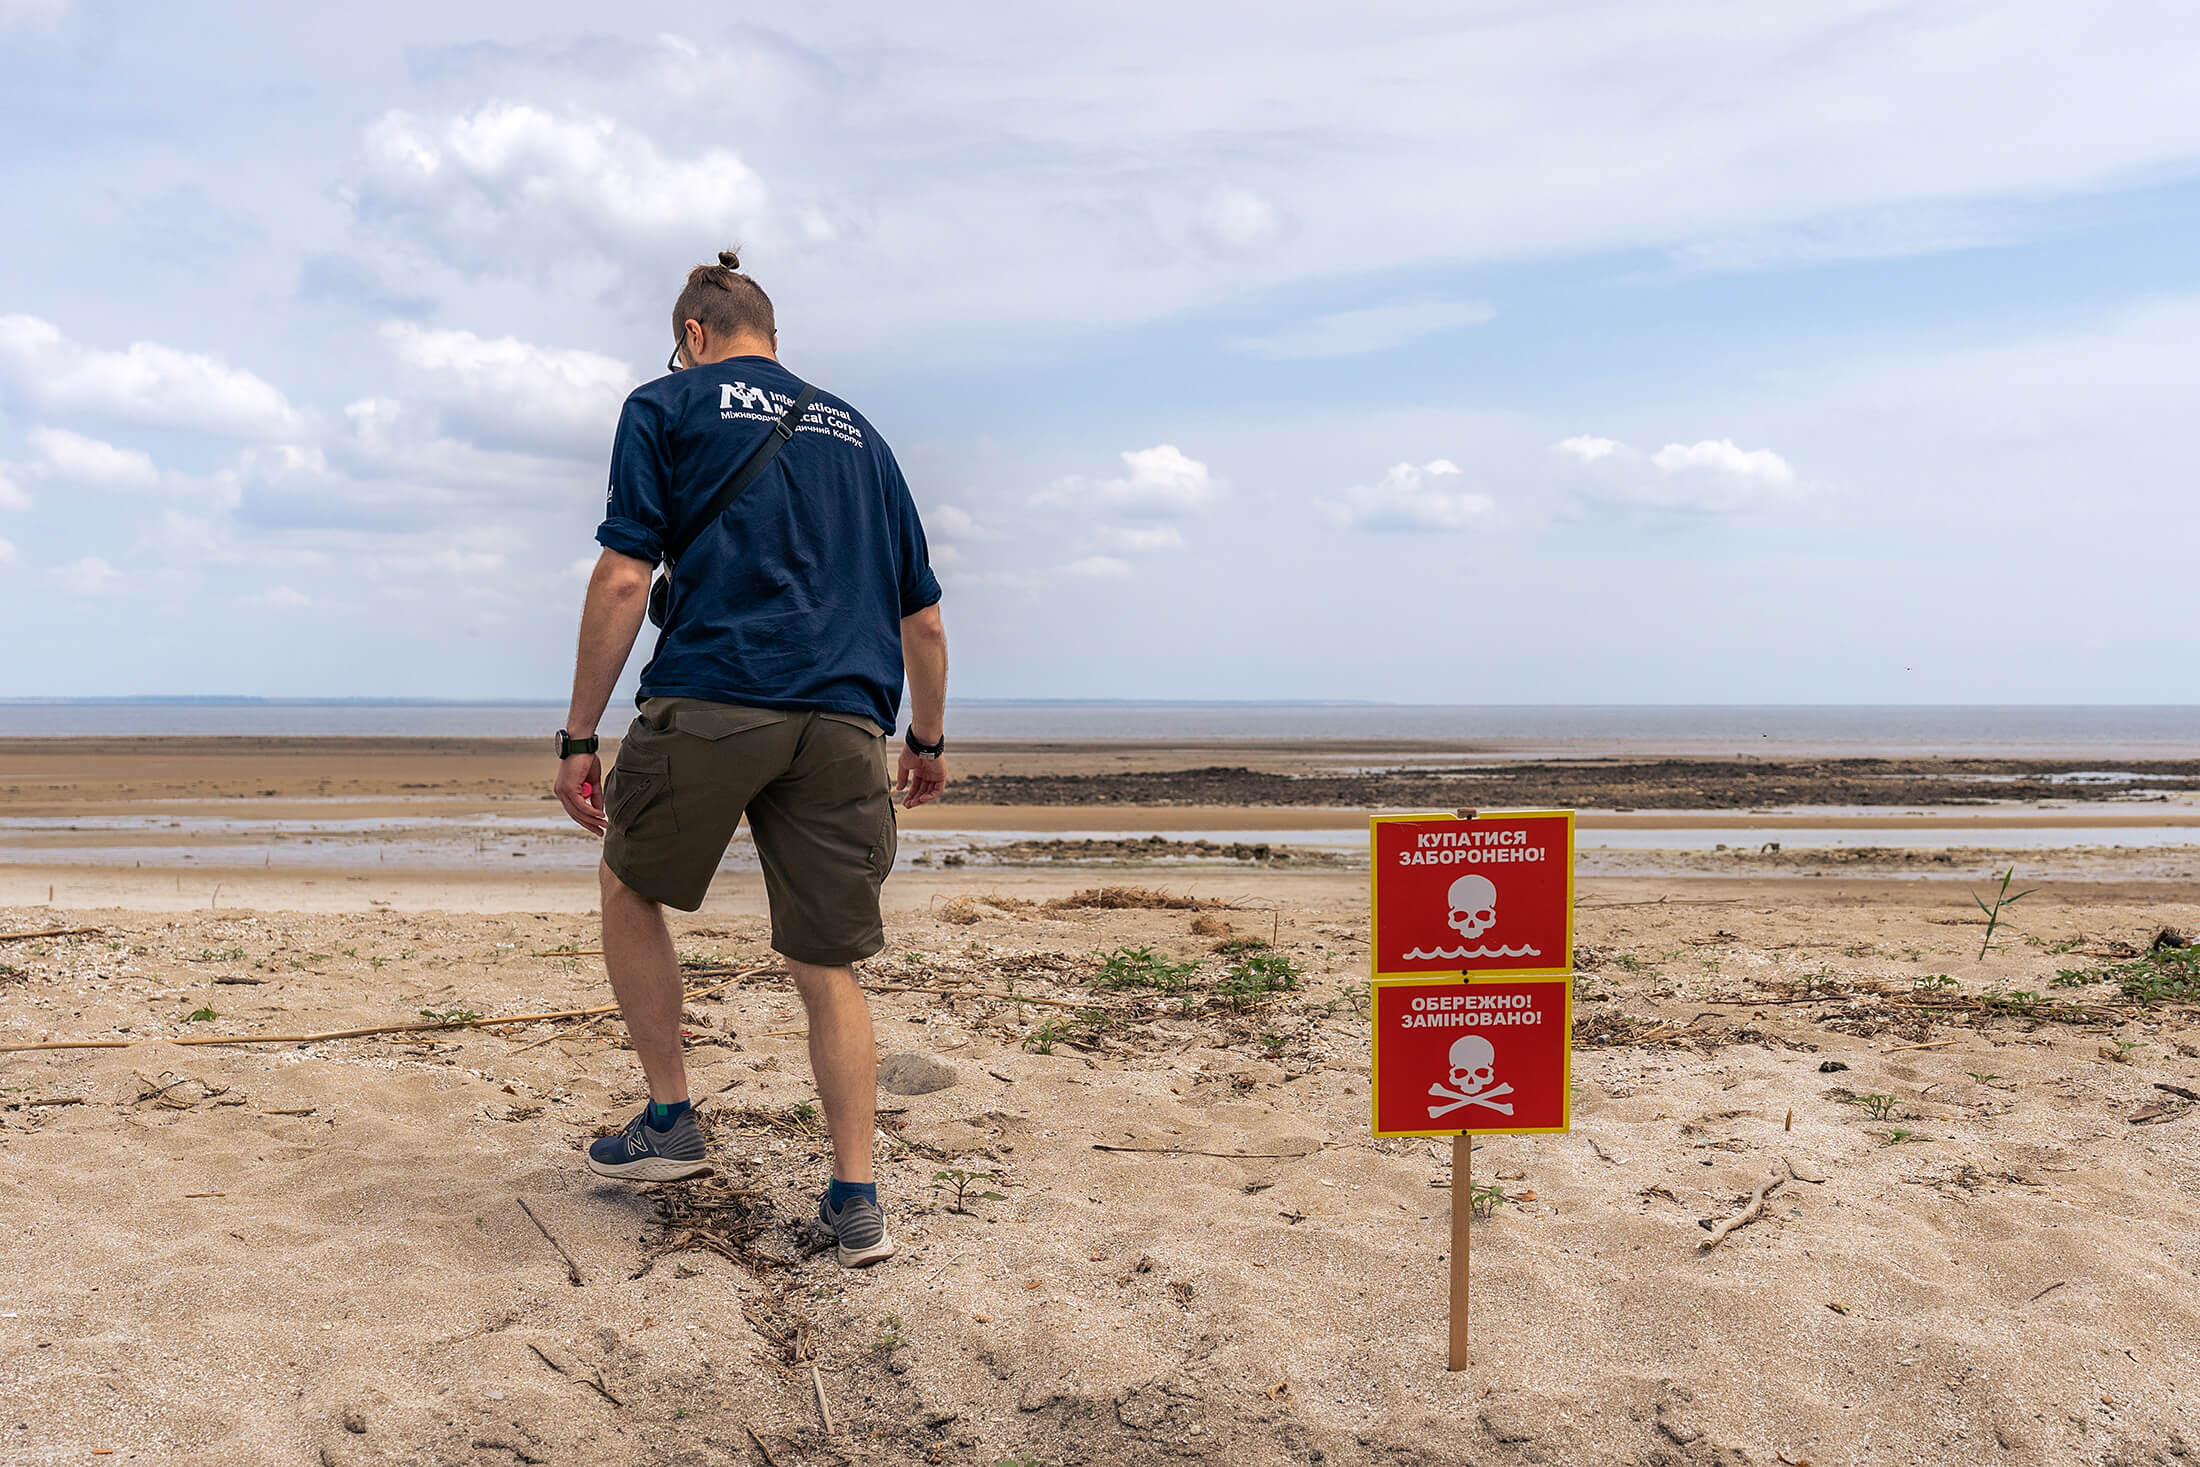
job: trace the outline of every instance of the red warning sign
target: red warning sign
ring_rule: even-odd
[[[1570,982],[1565,980],[1487,981],[1454,978],[1381,981],[1373,985],[1373,1134],[1378,1137],[1565,1132],[1570,1126]]]
[[[1496,811],[1465,819],[1449,815],[1376,816],[1371,819],[1372,965],[1375,978],[1466,971],[1478,975],[1553,976],[1571,973],[1572,963],[1574,816],[1572,811]]]

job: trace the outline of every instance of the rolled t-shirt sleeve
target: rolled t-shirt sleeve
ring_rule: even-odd
[[[893,503],[896,529],[900,614],[905,618],[939,602],[944,594],[929,564],[929,548],[918,512],[904,478],[890,455],[885,455],[884,469]]]
[[[666,512],[670,497],[671,467],[663,412],[656,404],[631,396],[623,407],[613,445],[605,518],[595,534],[598,543],[609,550],[653,564],[661,562],[670,533]]]

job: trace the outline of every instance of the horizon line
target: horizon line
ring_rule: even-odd
[[[1174,708],[1277,708],[1462,711],[1622,709],[1719,710],[2026,710],[2051,709],[2190,710],[2200,714],[2200,703],[2080,702],[1998,702],[1976,701],[1936,703],[1849,702],[1811,703],[1761,702],[1533,702],[1454,703],[1356,699],[1281,698],[1213,699],[1123,698],[949,697],[949,707]],[[544,699],[194,694],[124,694],[116,695],[0,695],[0,706],[226,706],[488,708],[563,708],[564,702]]]

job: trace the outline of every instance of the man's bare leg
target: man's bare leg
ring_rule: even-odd
[[[847,1183],[872,1183],[876,1096],[876,1040],[865,998],[848,966],[826,967],[789,960],[789,968],[808,1017],[810,1062],[829,1130],[834,1157],[834,1178]]]
[[[605,865],[600,864],[603,946],[611,985],[647,1080],[651,1099],[667,1106],[689,1099],[681,1037],[683,989],[672,939],[659,904],[632,891]]]

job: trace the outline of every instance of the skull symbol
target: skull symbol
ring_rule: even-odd
[[[1497,889],[1492,881],[1480,875],[1464,875],[1450,886],[1448,896],[1450,910],[1448,925],[1459,931],[1464,939],[1477,939],[1496,922]]]
[[[1494,1083],[1494,1047],[1488,1039],[1479,1035],[1468,1034],[1455,1041],[1449,1052],[1449,1078],[1451,1086],[1462,1096],[1476,1096]]]

